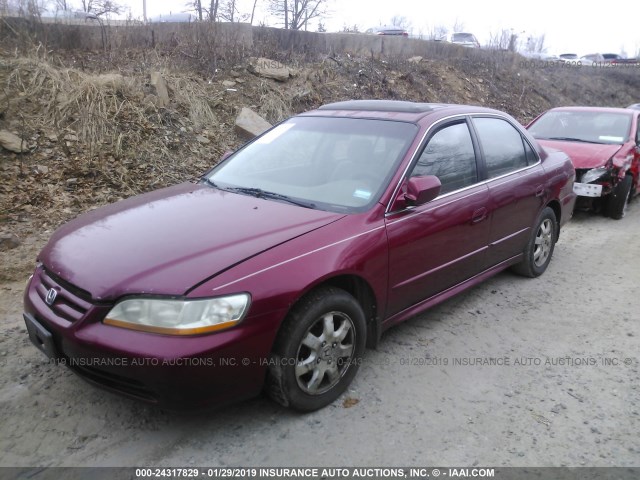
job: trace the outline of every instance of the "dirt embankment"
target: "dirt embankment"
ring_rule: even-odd
[[[79,213],[128,196],[199,176],[219,159],[222,153],[243,143],[234,128],[234,119],[242,107],[250,107],[272,123],[331,101],[366,98],[402,99],[415,101],[476,104],[501,109],[526,122],[551,106],[574,104],[624,106],[637,101],[636,92],[640,90],[640,69],[571,68],[529,61],[506,52],[473,52],[453,46],[435,59],[416,57],[411,59],[355,57],[349,54],[310,58],[275,52],[271,55],[282,62],[290,75],[278,80],[258,74],[250,67],[251,57],[235,53],[229,58],[216,58],[215,67],[205,55],[191,55],[187,47],[172,51],[150,50],[101,53],[43,51],[40,47],[19,52],[0,49],[0,129],[17,135],[25,153],[13,153],[0,147],[0,282],[23,278],[32,268],[38,249],[55,228]]]

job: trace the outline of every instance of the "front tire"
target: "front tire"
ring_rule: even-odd
[[[608,201],[607,210],[607,215],[616,220],[622,219],[625,215],[631,192],[633,181],[632,177],[630,175],[626,175],[624,179],[619,182],[613,190]]]
[[[360,305],[348,292],[335,287],[323,287],[309,293],[294,307],[285,320],[276,340],[270,361],[266,388],[270,397],[280,404],[302,411],[312,411],[326,406],[336,399],[344,392],[355,376],[365,347],[366,335],[366,325],[365,316]]]
[[[538,219],[533,230],[533,233],[523,253],[524,257],[520,263],[513,266],[512,269],[518,274],[532,278],[542,275],[547,268],[550,262],[558,235],[558,225],[555,213],[550,207],[546,207],[542,212]]]

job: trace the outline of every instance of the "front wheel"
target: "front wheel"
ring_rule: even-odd
[[[328,405],[341,395],[351,382],[357,372],[365,346],[366,334],[366,322],[362,308],[350,294],[343,290],[333,287],[322,287],[308,294],[295,306],[285,320],[276,340],[270,361],[267,382],[267,393],[278,403],[302,411],[313,411]]]
[[[533,278],[542,275],[547,268],[550,262],[558,235],[558,226],[555,212],[550,207],[546,207],[539,217],[533,230],[533,234],[523,252],[524,256],[523,260],[512,268],[516,273]]]
[[[630,197],[633,180],[630,175],[626,175],[624,179],[615,186],[608,201],[607,210],[607,214],[613,219],[622,219],[625,215],[628,203]]]

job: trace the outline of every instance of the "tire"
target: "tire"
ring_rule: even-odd
[[[616,220],[622,219],[625,215],[631,191],[633,180],[630,175],[626,175],[624,179],[618,183],[611,193],[607,206],[607,215]]]
[[[523,253],[524,257],[520,263],[513,266],[512,270],[518,274],[532,278],[542,275],[547,268],[550,262],[558,235],[558,225],[555,213],[550,207],[546,207],[541,213],[532,231],[532,235]]]
[[[329,405],[343,393],[356,375],[365,348],[366,336],[366,325],[365,316],[361,307],[353,297],[345,291],[334,287],[322,287],[307,294],[291,311],[285,320],[276,339],[270,360],[266,386],[267,393],[274,400],[282,405],[301,411],[313,411]]]

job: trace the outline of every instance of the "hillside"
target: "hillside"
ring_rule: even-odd
[[[206,56],[193,55],[189,50],[146,49],[111,52],[48,51],[38,47],[20,50],[0,47],[0,129],[19,135],[29,152],[15,153],[0,149],[0,281],[19,279],[31,270],[38,250],[57,226],[82,212],[132,195],[197,177],[215,163],[223,152],[244,143],[233,128],[235,119],[242,106],[251,108],[272,123],[328,102],[350,99],[379,98],[482,105],[505,110],[524,123],[550,107],[571,104],[622,106],[639,101],[640,69],[572,68],[530,62],[507,52],[471,52],[451,45],[435,58],[396,58],[355,56],[348,53],[308,56],[287,52],[270,56],[284,64],[291,75],[283,82],[252,73],[252,51],[216,59],[215,68]],[[167,96],[162,92],[165,83]]]

